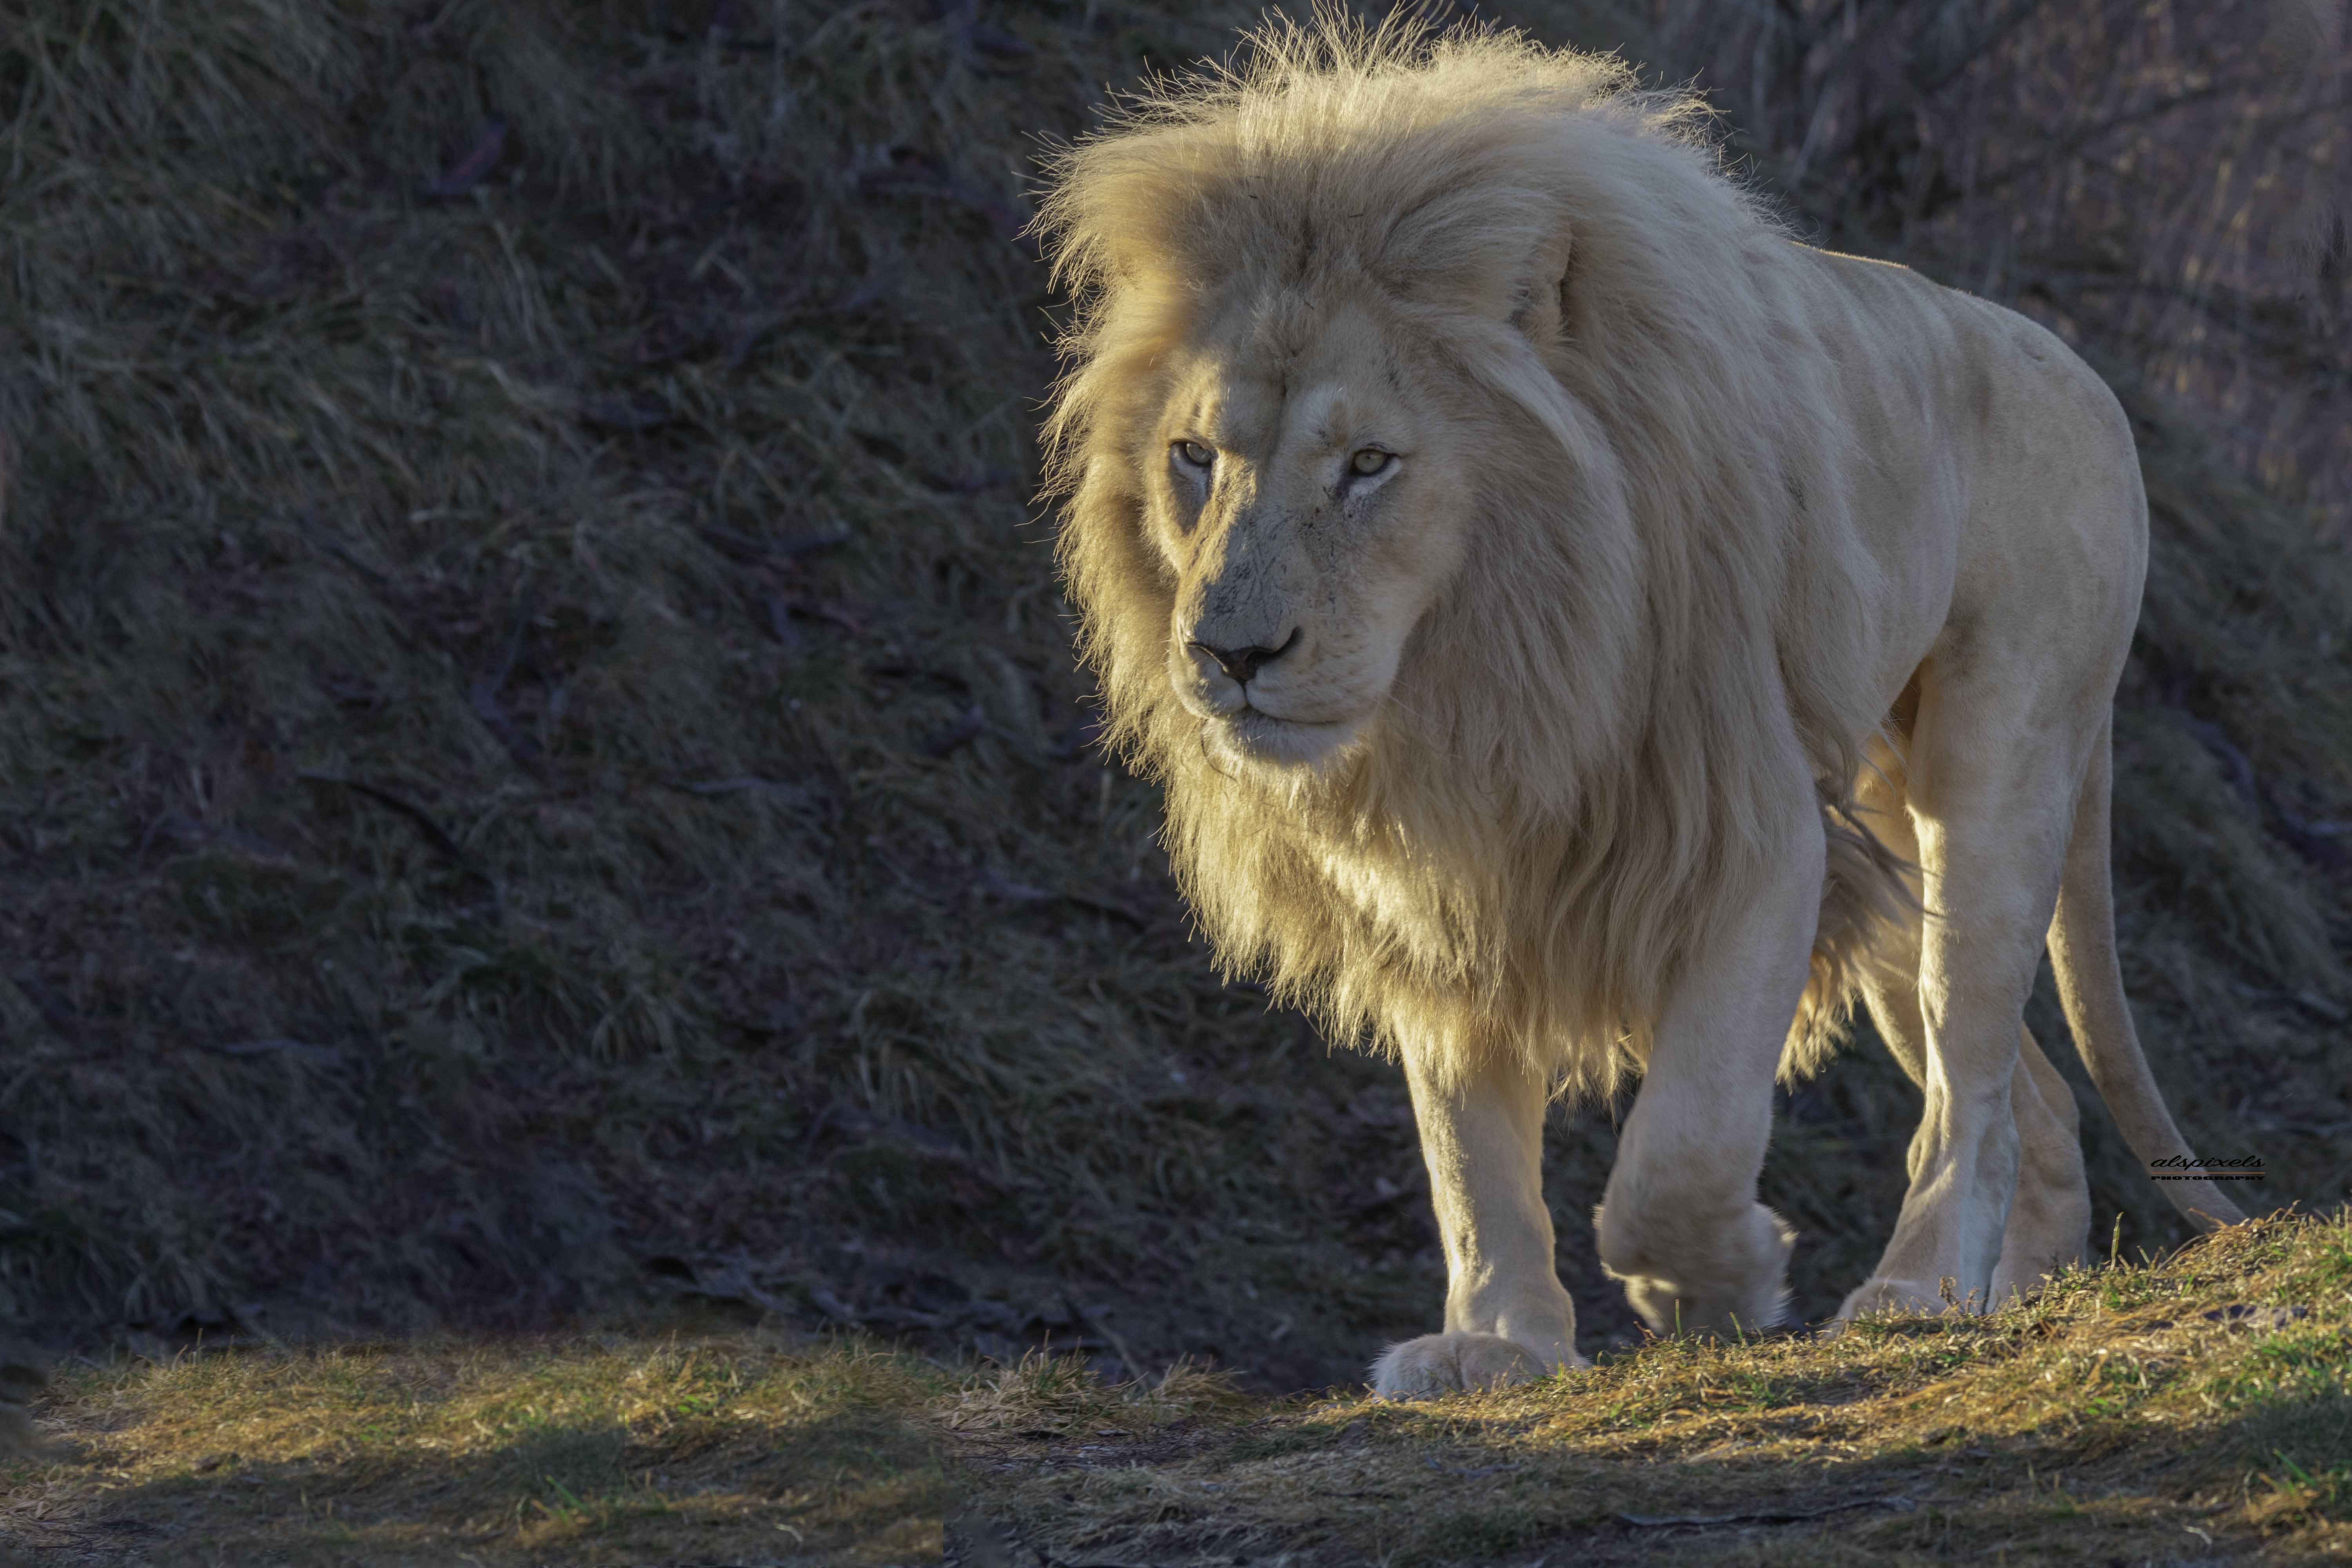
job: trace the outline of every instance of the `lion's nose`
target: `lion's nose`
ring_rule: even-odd
[[[1237,648],[1221,648],[1201,640],[1192,640],[1189,647],[1216,662],[1235,683],[1245,685],[1262,667],[1287,652],[1299,639],[1301,628],[1295,628],[1279,646],[1254,645]]]

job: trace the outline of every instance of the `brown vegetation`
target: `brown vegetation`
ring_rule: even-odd
[[[1006,1357],[1047,1339],[1139,1370],[1193,1353],[1287,1388],[1349,1377],[1383,1338],[1429,1326],[1441,1293],[1402,1089],[1213,975],[1151,847],[1157,801],[1097,759],[1031,489],[1053,302],[1021,228],[1035,136],[1082,132],[1104,84],[1222,48],[1242,8],[623,2],[592,6],[28,0],[0,16],[0,413],[8,471],[0,563],[0,1313],[81,1346],[539,1324],[686,1297],[803,1326],[835,1323]],[[2213,143],[2162,116],[2051,140],[2049,73],[2098,43],[2007,33],[1935,89],[1979,107],[1947,121],[1900,57],[1855,78],[1834,13],[1888,46],[1936,5],[1721,7],[1811,31],[1794,56],[1697,15],[1533,4],[1512,19],[1686,74],[1721,56],[1771,68],[1719,76],[1757,171],[1841,244],[1895,252],[2053,318],[2105,359],[2139,418],[2159,528],[2156,580],[2123,704],[2118,821],[2128,972],[2150,1053],[2201,1153],[2262,1153],[2273,1199],[2340,1200],[2352,1155],[2344,960],[2352,778],[2352,572],[2319,524],[2343,465],[2282,343],[2341,366],[2341,264],[2326,302],[2231,250],[2246,334],[2184,376],[2170,302],[2065,281],[2073,220],[2117,255],[2188,265],[2133,226],[2173,221],[2112,177],[2128,166],[2168,189]],[[1916,1099],[1867,1046],[1794,1096],[1766,1184],[1801,1229],[1799,1305],[1819,1313],[1864,1271],[1891,1224]],[[1597,1342],[1629,1328],[1581,1223],[1613,1149],[1605,1107],[1560,1113],[1550,1174],[1567,1276]],[[1979,184],[1910,221],[1911,127],[1939,160],[2042,156],[2032,228],[1988,272],[1979,246],[2022,186]],[[2158,1244],[2176,1227],[2097,1110],[2088,1115],[2101,1234]],[[2278,158],[2338,75],[2280,82]],[[2248,164],[2249,217],[2211,219],[2259,241],[2275,216]],[[1821,86],[1867,79],[1872,115]]]
[[[2016,304],[2136,370],[2138,378],[2182,401],[2209,441],[2274,490],[2309,505],[2337,545],[2352,524],[2352,390],[2340,372],[2351,354],[2352,206],[2352,42],[2342,8],[2323,0],[2242,0],[2200,5],[2126,0],[1779,0],[1748,6],[1655,0],[1648,56],[1712,85],[1761,174],[1826,244],[1924,265],[1948,282]]]

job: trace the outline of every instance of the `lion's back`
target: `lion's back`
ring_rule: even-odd
[[[1847,430],[1864,460],[1849,466],[1851,544],[1871,555],[1899,602],[1941,605],[1944,615],[1905,616],[1928,626],[1997,609],[2021,615],[2036,608],[2015,594],[2022,563],[2036,562],[2048,577],[2107,584],[2095,604],[2052,602],[2045,613],[2103,618],[2125,638],[2138,599],[2139,570],[2114,571],[2145,559],[2145,507],[2129,421],[2103,378],[2052,331],[2014,310],[1934,281],[1898,265],[1798,247],[1811,326],[1835,371],[1836,423]],[[1924,648],[1888,651],[1896,665],[1926,656]],[[1921,551],[1923,536],[1948,540],[1945,551]]]

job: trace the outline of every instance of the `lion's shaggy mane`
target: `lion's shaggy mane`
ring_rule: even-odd
[[[1869,601],[1868,566],[1830,476],[1851,458],[1857,434],[1832,423],[1833,366],[1791,301],[1800,251],[1721,170],[1691,97],[1636,90],[1625,66],[1500,35],[1275,26],[1255,37],[1244,66],[1167,85],[1056,159],[1041,224],[1079,307],[1048,428],[1051,486],[1067,497],[1060,558],[1117,748],[1165,786],[1171,861],[1222,961],[1316,1015],[1333,1037],[1414,1046],[1456,1066],[1508,1048],[1568,1083],[1606,1090],[1644,1060],[1653,1026],[1681,971],[1785,851],[1769,810],[1791,721],[1820,793],[1832,850],[1814,973],[1783,1068],[1809,1068],[1851,1007],[1848,976],[1901,891],[1900,869],[1845,810],[1884,701],[1865,686],[1849,606]],[[1305,343],[1327,299],[1371,279],[1407,322],[1432,395],[1500,409],[1468,563],[1412,636],[1394,689],[1365,742],[1321,781],[1286,789],[1216,770],[1165,674],[1174,583],[1145,536],[1143,472],[1162,395],[1161,358],[1201,314],[1246,297],[1274,336]]]

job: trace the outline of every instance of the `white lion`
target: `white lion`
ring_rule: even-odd
[[[2072,1098],[2021,1021],[2045,934],[2083,1058],[2143,1158],[2183,1149],[2146,1068],[2119,983],[2109,887],[2109,704],[2135,623],[2146,559],[2145,504],[2127,421],[2095,374],[2037,324],[1903,269],[1796,245],[1717,171],[1689,98],[1634,91],[1623,66],[1502,36],[1324,25],[1261,33],[1244,70],[1175,85],[1057,161],[1044,222],[1081,307],[1049,432],[1066,505],[1062,559],[1118,744],[1166,785],[1168,848],[1222,960],[1404,1063],[1450,1268],[1444,1331],[1391,1348],[1373,1371],[1383,1394],[1431,1393],[1580,1364],[1538,1170],[1547,1095],[1643,1079],[1596,1220],[1601,1259],[1656,1330],[1725,1331],[1780,1321],[1791,1231],[1755,1197],[1776,1075],[1810,1069],[1860,994],[1927,1101],[1895,1235],[1843,1313],[2000,1300],[2082,1253],[2089,1207]],[[2167,1191],[2207,1225],[2241,1217],[2207,1183]]]

